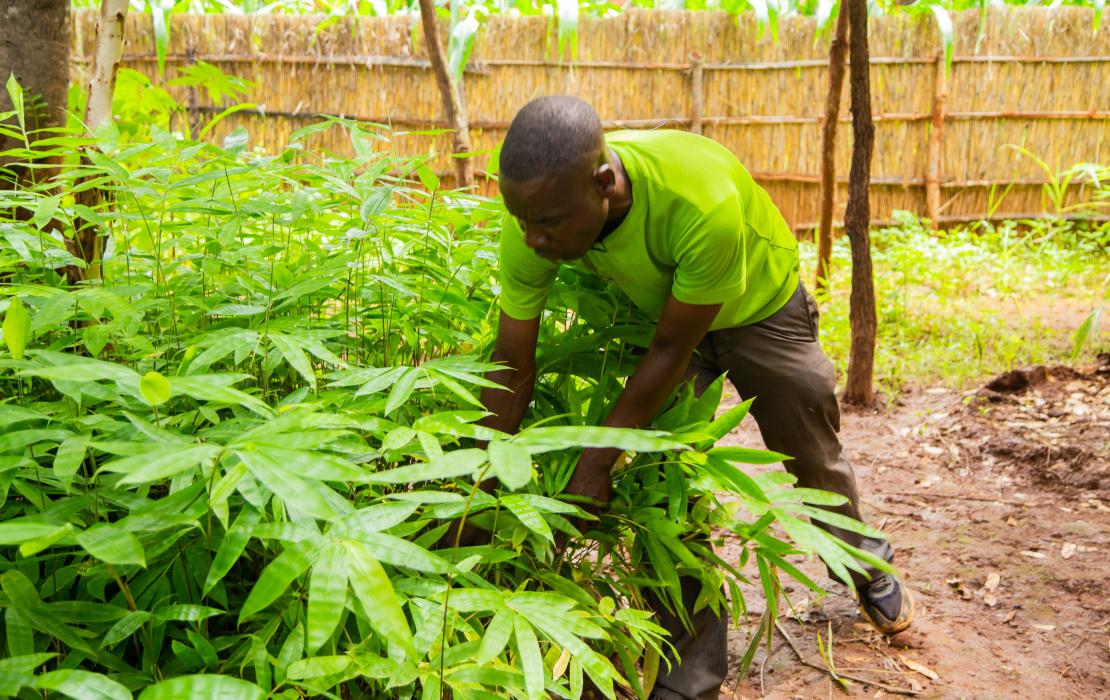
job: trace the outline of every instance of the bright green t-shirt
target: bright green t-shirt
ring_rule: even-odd
[[[760,321],[784,306],[798,285],[798,252],[796,239],[770,197],[729,150],[708,138],[675,130],[650,131],[619,131],[608,134],[605,141],[619,156],[631,182],[633,203],[623,222],[574,265],[582,265],[617,286],[643,311],[657,321],[670,294],[683,302],[693,304],[724,304],[710,329],[740,326]],[[521,227],[514,217],[506,216],[500,242],[501,285],[500,306],[508,316],[522,321],[540,316],[560,263],[540,258],[525,243]]]

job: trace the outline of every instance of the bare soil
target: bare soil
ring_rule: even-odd
[[[1110,357],[1103,355],[1098,365],[1084,368],[1033,368],[1003,376],[972,392],[931,389],[908,394],[883,410],[845,413],[841,438],[857,472],[865,517],[888,534],[897,552],[895,562],[916,601],[916,619],[910,630],[886,639],[861,621],[849,589],[828,579],[820,562],[806,561],[802,567],[830,591],[821,599],[797,585],[789,593],[798,615],[779,619],[802,656],[815,667],[805,665],[780,633],[768,654],[764,645],[747,677],[736,678],[736,670],[758,618],[761,595],[752,590],[752,613],[729,640],[734,669],[722,698],[922,697],[927,698],[1110,698]],[[831,631],[831,662],[840,673],[857,678],[844,687],[832,677],[818,650],[818,634],[828,650]],[[728,441],[753,447],[762,444],[750,419]]]

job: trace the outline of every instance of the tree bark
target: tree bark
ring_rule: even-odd
[[[453,151],[455,155],[471,152],[468,122],[458,85],[451,75],[439,35],[439,28],[432,0],[419,0],[421,18],[429,59],[435,74],[449,127],[453,130]],[[473,183],[473,163],[469,157],[455,157],[456,187],[470,187]]]
[[[877,325],[869,233],[869,184],[874,135],[871,113],[867,16],[866,0],[847,0],[850,26],[850,76],[852,125],[854,142],[849,180],[849,198],[845,215],[845,224],[851,247],[852,263],[852,285],[850,303],[851,347],[844,402],[858,405],[870,405],[873,398],[872,384]]]
[[[818,256],[815,277],[815,289],[823,289],[827,287],[829,275],[833,240],[832,221],[836,189],[835,166],[835,153],[840,104],[845,71],[845,60],[847,51],[848,13],[846,7],[841,7],[837,19],[834,37],[829,49],[829,77],[825,116],[822,129],[821,194],[818,237]]]
[[[111,119],[112,113],[112,103],[117,73],[123,50],[124,27],[128,6],[128,0],[102,0],[99,16],[97,22],[95,47],[88,88],[88,100],[85,116],[86,126],[90,133],[106,120]]]
[[[69,75],[69,52],[71,29],[70,0],[5,0],[0,9],[0,83],[5,83],[11,74],[23,86],[26,124],[28,131],[65,125]],[[0,112],[12,110],[12,104],[6,89],[0,84]],[[19,140],[0,135],[0,151],[23,146]],[[33,170],[17,166],[16,179],[21,182],[30,179]],[[12,168],[11,159],[0,159],[0,168]],[[40,171],[35,179],[41,181],[48,179],[51,173]]]
[[[129,0],[102,0],[96,31],[96,37],[88,87],[88,98],[84,119],[86,128],[91,135],[102,124],[112,118],[112,104],[117,73],[123,50],[124,29]],[[85,262],[86,266],[84,270],[74,267],[67,268],[67,277],[71,285],[83,280],[100,279],[103,248],[103,237],[95,224],[85,221],[79,221],[73,237],[67,240],[67,247],[71,254]],[[97,188],[88,188],[77,192],[76,197],[78,202],[93,209],[103,201],[104,193]]]

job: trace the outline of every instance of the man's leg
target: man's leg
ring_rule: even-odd
[[[669,670],[666,661],[660,664],[659,676],[650,697],[660,700],[717,700],[720,688],[728,673],[727,634],[729,623],[728,612],[722,607],[718,615],[708,608],[691,615],[692,630],[687,630],[677,615],[671,613],[657,596],[649,595],[648,604],[657,614],[657,623],[668,631],[668,641],[674,645],[681,663],[676,665],[674,654],[668,654]],[[693,381],[695,393],[699,395],[719,376],[720,370],[699,351],[710,348],[704,340],[691,360],[684,381]],[[684,607],[690,613],[700,591],[700,580],[683,576],[680,580]]]
[[[756,397],[751,410],[768,448],[794,457],[784,463],[787,470],[797,477],[800,486],[830,491],[847,497],[849,503],[830,509],[860,520],[859,500],[853,468],[843,456],[839,439],[840,415],[835,392],[835,373],[832,365],[818,343],[818,312],[813,298],[801,286],[782,309],[757,324],[710,333],[711,355],[728,374],[741,396]],[[861,589],[864,607],[868,609],[868,589],[891,596],[879,610],[887,619],[876,618],[874,609],[864,611],[881,630],[893,633],[900,624],[904,628],[912,617],[912,604],[907,593],[903,604],[900,583],[865,565],[875,585],[867,577],[852,571],[853,580]],[[890,562],[894,556],[890,543],[817,522],[814,523],[843,541]],[[890,585],[898,588],[891,594]]]
[[[669,633],[668,641],[675,647],[680,663],[676,664],[674,653],[667,653],[665,661],[661,662],[657,681],[649,696],[649,700],[717,700],[728,671],[728,656],[727,651],[729,616],[723,605],[718,615],[707,607],[691,615],[692,630],[687,630],[677,615],[671,613],[657,596],[649,594],[647,602],[658,618],[654,620]],[[691,611],[700,591],[701,581],[692,577],[680,578],[683,604],[687,612]]]

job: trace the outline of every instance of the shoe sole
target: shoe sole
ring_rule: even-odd
[[[912,595],[907,588],[903,586],[903,594],[909,605],[909,610],[908,614],[892,622],[889,627],[884,628],[873,620],[864,607],[859,601],[859,610],[864,619],[882,634],[889,636],[902,632],[912,624],[915,616],[915,603]]]

